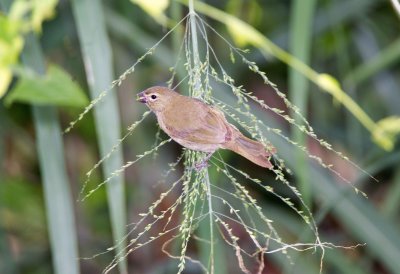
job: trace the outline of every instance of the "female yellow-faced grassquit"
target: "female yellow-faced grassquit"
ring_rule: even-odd
[[[273,166],[269,160],[272,155],[276,152],[274,148],[270,148],[266,149],[262,143],[248,138],[241,133],[238,129],[227,121],[223,113],[214,107],[206,104],[198,99],[182,95],[168,88],[159,86],[155,86],[147,89],[137,95],[137,100],[147,105],[156,115],[160,128],[175,141],[185,147],[190,149],[209,153],[207,159],[219,148],[231,150],[237,153],[258,165],[264,167],[271,169]]]

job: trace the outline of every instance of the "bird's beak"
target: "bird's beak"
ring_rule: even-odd
[[[140,92],[142,93],[138,93],[137,96],[136,101],[138,101],[142,103],[147,103],[146,97],[144,96],[144,92]]]

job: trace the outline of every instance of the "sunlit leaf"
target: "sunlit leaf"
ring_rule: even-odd
[[[10,71],[9,69],[0,67],[0,97],[2,97],[6,91],[11,81],[12,77],[11,69]]]
[[[318,79],[318,83],[320,87],[327,91],[330,91],[332,94],[332,91],[336,90],[341,89],[340,84],[338,80],[332,76],[328,74],[319,74]]]
[[[249,44],[251,44],[251,39],[248,34],[248,29],[246,25],[240,23],[240,21],[236,20],[231,20],[230,24],[226,24],[227,29],[234,41],[238,46],[243,47]]]
[[[53,18],[55,14],[55,8],[58,3],[58,0],[35,0],[33,2],[31,18],[31,23],[33,28],[36,32],[40,32],[41,30],[43,21]]]
[[[255,1],[229,1],[226,8],[229,14],[236,15],[244,19],[241,19],[245,21],[252,26],[257,26],[262,18],[262,9],[260,8],[260,4]],[[238,24],[239,21],[234,21],[233,24],[226,24],[229,33],[234,40],[234,41],[238,46],[243,47],[251,43],[250,38],[247,32],[248,30],[242,25]]]
[[[17,63],[19,55],[23,47],[23,40],[22,36],[18,32],[19,25],[19,21],[12,20],[0,14],[0,98],[4,95],[12,79],[12,75],[11,66]]]
[[[15,1],[14,1],[10,8],[10,11],[8,15],[9,18],[16,21],[22,20],[26,14],[30,11],[31,7],[31,3],[25,0],[17,0]]]
[[[145,0],[131,0],[132,3],[136,4],[140,7],[157,21],[161,23],[165,23],[166,19],[164,12],[168,8],[169,4],[169,0],[155,0],[151,1]]]
[[[393,149],[395,141],[397,137],[400,133],[400,117],[398,116],[390,116],[381,120],[377,123],[379,127],[373,134],[373,140],[387,151],[391,151]]]

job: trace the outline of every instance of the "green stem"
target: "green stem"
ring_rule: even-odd
[[[193,63],[194,65],[192,70],[193,76],[192,80],[194,86],[192,96],[197,97],[202,97],[201,82],[201,72],[199,52],[198,45],[197,35],[196,20],[196,13],[194,7],[194,0],[189,0],[190,27],[192,44],[193,55]],[[213,274],[214,272],[214,243],[213,214],[213,210],[211,190],[211,185],[208,173],[208,169],[206,169],[204,178],[203,183],[205,183],[207,188],[207,194],[209,213],[210,244],[210,273]],[[200,158],[199,156],[195,158]]]
[[[313,16],[315,8],[315,0],[295,0],[292,9],[290,33],[290,42],[289,46],[291,54],[306,64],[310,62],[310,53],[312,37],[312,28]],[[290,99],[304,114],[307,118],[307,105],[309,85],[308,79],[297,70],[291,67],[289,68],[289,83]],[[296,175],[299,181],[299,185],[303,196],[304,201],[309,208],[311,206],[312,190],[309,182],[308,165],[307,167],[306,155],[300,151],[296,151],[295,156],[297,164],[296,165]],[[306,146],[306,139],[304,134],[293,127],[292,134],[293,139],[302,146]],[[292,117],[296,117],[295,113]]]
[[[197,34],[196,21],[196,12],[195,12],[193,0],[189,0],[189,10],[190,18],[189,16],[192,45],[193,55],[192,53],[193,59],[193,64],[194,64],[192,73],[194,73],[193,78],[193,83],[194,87],[192,96],[197,97],[201,97],[201,88],[200,67],[200,62],[198,46]]]

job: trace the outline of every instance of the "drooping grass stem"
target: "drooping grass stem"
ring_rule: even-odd
[[[191,35],[193,63],[192,76],[192,81],[193,85],[192,96],[198,97],[202,97],[201,80],[201,65],[199,53],[197,36],[196,21],[196,13],[194,7],[194,0],[189,0],[189,15],[190,29]],[[210,273],[214,273],[214,256],[213,217],[214,216],[213,211],[212,199],[211,188],[211,184],[209,179],[208,170],[206,169],[202,172],[204,172],[203,183],[206,184],[208,204],[209,214],[210,243]]]

